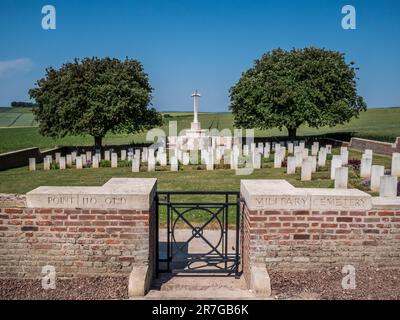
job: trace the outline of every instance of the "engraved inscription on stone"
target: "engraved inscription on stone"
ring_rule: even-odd
[[[296,196],[272,196],[268,197],[259,197],[255,198],[257,206],[261,208],[262,207],[268,207],[280,209],[281,208],[285,208],[292,207],[300,209],[304,209],[307,205],[307,197],[301,196],[300,197]]]
[[[355,198],[333,197],[313,197],[312,206],[317,208],[330,210],[329,209],[335,208],[352,209],[358,210],[356,209],[361,209],[365,208],[368,204],[367,203],[367,199],[365,198],[353,197]]]
[[[47,202],[49,205],[60,206],[65,205],[69,206],[73,205],[77,207],[82,207],[91,208],[95,206],[101,205],[108,206],[117,207],[126,205],[127,201],[126,197],[112,196],[68,196],[64,195],[54,196],[47,196]]]

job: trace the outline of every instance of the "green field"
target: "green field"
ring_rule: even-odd
[[[21,127],[28,127],[37,126],[37,124],[30,108],[21,108],[23,107],[10,108],[0,107],[0,128]]]
[[[89,146],[93,144],[93,138],[89,136],[73,136],[60,139],[54,139],[46,137],[42,137],[38,132],[38,128],[30,125],[35,124],[33,120],[33,116],[29,109],[23,108],[0,108],[0,127],[7,126],[7,128],[0,128],[0,153],[30,147],[37,147],[44,149],[59,146]],[[364,113],[362,113],[358,119],[353,119],[350,123],[330,128],[325,127],[318,130],[304,126],[299,129],[298,135],[302,136],[323,135],[328,134],[341,139],[348,139],[352,136],[391,142],[394,142],[395,138],[400,135],[400,108],[386,108],[382,109],[371,109]],[[203,128],[208,129],[214,128],[219,130],[228,129],[232,130],[233,126],[233,119],[231,113],[201,113],[199,116]],[[131,144],[145,142],[146,138],[145,132],[136,134],[108,134],[104,140],[104,145]],[[189,128],[192,120],[192,115],[188,112],[165,112],[163,129],[168,134],[168,128],[167,121],[174,120],[178,122],[178,132],[185,128]],[[276,129],[262,131],[256,130],[255,135],[258,137],[287,136],[286,130],[280,131]]]

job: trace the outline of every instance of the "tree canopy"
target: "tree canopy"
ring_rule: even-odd
[[[77,135],[88,134],[94,137],[96,147],[101,147],[102,139],[108,132],[119,133],[133,133],[154,127],[161,124],[162,120],[161,115],[153,108],[149,108],[151,97],[152,88],[140,62],[128,58],[123,61],[109,58],[100,59],[95,58],[76,59],[72,62],[65,63],[61,68],[57,70],[51,67],[47,69],[45,77],[37,81],[36,87],[29,91],[30,96],[36,100],[37,106],[34,110],[35,115],[39,123],[40,134],[53,137],[63,137],[67,135]]]
[[[304,124],[316,128],[324,126],[333,126],[347,122],[353,117],[366,110],[367,106],[362,97],[357,95],[356,76],[356,69],[353,62],[347,63],[343,53],[313,47],[286,51],[282,49],[276,49],[263,55],[261,59],[257,60],[252,68],[243,73],[241,79],[230,89],[231,107],[236,127],[266,129],[277,127],[281,130],[286,127],[290,138],[294,140],[298,127]]]

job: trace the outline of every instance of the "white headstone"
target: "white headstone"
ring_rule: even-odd
[[[46,170],[50,170],[50,159],[46,156],[43,160],[43,169]]]
[[[78,152],[75,151],[71,152],[71,156],[73,164],[75,162],[76,162],[77,153]]]
[[[295,174],[296,172],[296,157],[292,156],[289,156],[287,159],[287,174]]]
[[[363,178],[369,178],[371,177],[372,163],[372,158],[367,157],[363,156],[361,160],[360,171],[360,177]]]
[[[304,159],[302,164],[301,171],[301,181],[310,181],[312,178],[312,162],[310,159],[306,159],[305,161]]]
[[[208,155],[208,157],[206,159],[206,170],[210,170],[208,171],[214,170],[214,158],[212,153],[211,151]]]
[[[393,153],[392,156],[391,171],[391,175],[393,176],[400,177],[400,153]]]
[[[377,192],[381,189],[380,188],[381,177],[384,176],[385,170],[384,166],[377,165],[373,165],[371,171],[371,183],[370,187],[371,191],[376,192]]]
[[[67,154],[66,157],[66,162],[67,166],[71,167],[73,162],[72,157],[72,155],[71,154]]]
[[[135,149],[134,156],[140,159],[141,155],[141,150],[139,149]]]
[[[294,156],[296,160],[296,168],[301,168],[303,160],[303,154],[302,150],[297,150],[296,152],[295,150]]]
[[[327,153],[325,148],[321,148],[319,152],[318,153],[318,166],[321,167],[325,167],[326,165]]]
[[[125,150],[121,150],[121,161],[125,161],[127,157],[127,151]]]
[[[64,157],[60,157],[59,160],[59,169],[61,170],[65,170],[66,168],[66,158]]]
[[[279,151],[277,153],[275,150],[274,157],[274,168],[281,168],[282,164],[282,162],[281,155]]]
[[[142,162],[147,162],[148,160],[149,152],[148,154],[148,149],[147,147],[143,147],[142,154]]]
[[[261,154],[257,152],[255,154],[254,152],[253,161],[253,168],[256,169],[260,169],[261,167]]]
[[[379,193],[380,197],[397,197],[397,190],[398,180],[397,176],[381,176],[380,181],[380,188]]]
[[[243,154],[244,156],[248,156],[249,154],[249,146],[248,145],[244,145],[243,148]]]
[[[155,155],[152,155],[147,158],[148,167],[148,171],[150,172],[155,171],[156,161],[155,157],[153,156]]]
[[[349,152],[346,147],[343,147],[342,146],[340,155],[342,160],[342,165],[346,165],[348,164]]]
[[[268,158],[271,151],[271,144],[268,142],[265,143],[264,151],[264,155],[267,154],[268,154]]]
[[[81,156],[77,156],[76,159],[76,169],[82,169],[83,167],[82,157]]]
[[[364,154],[368,157],[373,158],[373,150],[370,149],[366,149],[364,152]]]
[[[289,154],[293,154],[294,152],[294,144],[290,142],[288,142],[288,152]]]
[[[309,149],[307,148],[303,148],[302,151],[302,156],[303,160],[306,160],[308,158],[309,154]]]
[[[178,160],[176,156],[172,156],[170,159],[171,169],[171,171],[178,171],[179,167]]]
[[[111,159],[110,151],[109,150],[105,150],[104,154],[104,158],[106,161],[110,161]]]
[[[313,143],[311,150],[311,154],[312,156],[316,156],[318,154],[319,146],[320,145],[314,144]]]
[[[139,171],[140,173],[140,156],[138,157],[135,156],[132,161],[132,172],[138,173]]]
[[[91,151],[87,151],[86,154],[86,158],[88,162],[91,158],[92,160],[92,152]]]
[[[335,189],[347,189],[348,187],[348,167],[340,167],[335,169],[336,170],[335,175]]]
[[[111,156],[111,167],[113,168],[117,168],[118,166],[118,154],[116,153],[112,153]]]
[[[312,167],[312,173],[316,173],[317,169],[317,157],[315,156],[310,156],[307,158],[311,161]]]
[[[36,158],[29,158],[29,171],[35,171],[36,169]]]
[[[59,163],[59,160],[61,156],[61,153],[57,152],[56,154],[55,152],[55,162],[58,163]]]
[[[99,168],[99,158],[98,154],[94,155],[92,157],[92,168]]]
[[[160,165],[163,166],[167,166],[167,153],[164,152],[160,154],[159,157]]]
[[[331,180],[334,180],[335,178],[336,168],[340,168],[342,165],[342,160],[340,155],[334,155],[332,156],[331,167]]]
[[[190,161],[190,159],[189,152],[184,152],[182,155],[182,162],[184,166],[189,165]]]

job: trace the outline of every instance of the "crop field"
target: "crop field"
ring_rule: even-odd
[[[40,135],[31,110],[27,108],[0,108],[0,153],[31,147],[37,147],[44,149],[60,146],[88,146],[93,145],[93,138],[89,136],[70,136],[58,139],[54,139]],[[317,129],[302,126],[298,131],[298,136],[328,135],[348,141],[352,135],[363,138],[392,142],[400,135],[400,108],[384,108],[382,109],[371,109],[364,113],[362,113],[358,119],[354,119],[347,124],[343,125],[339,125],[332,128],[325,127]],[[199,118],[204,129],[217,129],[220,131],[226,129],[233,130],[233,117],[231,113],[227,112],[223,113],[200,113]],[[164,124],[162,128],[166,134],[174,134],[169,132],[168,122],[176,120],[178,133],[185,128],[189,128],[192,120],[192,114],[189,112],[174,112],[163,112],[164,118]],[[146,142],[146,132],[132,134],[108,134],[103,141],[104,145],[132,144]],[[255,137],[287,136],[287,133],[285,129],[281,131],[276,128],[269,130],[255,130]]]

